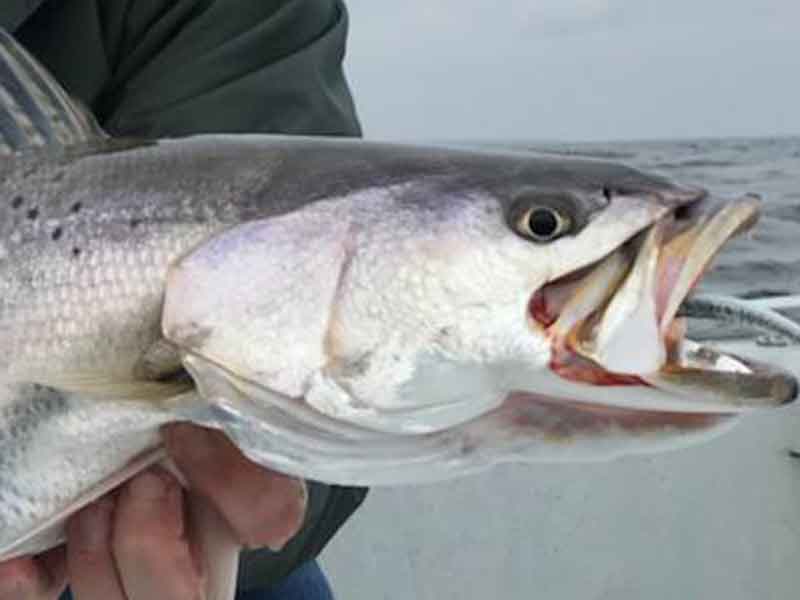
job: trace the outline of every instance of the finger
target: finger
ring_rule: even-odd
[[[295,535],[302,525],[305,512],[307,494],[305,484],[300,480],[266,469],[247,459],[225,435],[220,432],[186,424],[174,424],[166,427],[164,431],[165,442],[172,459],[186,478],[191,489],[207,497],[216,507],[228,522],[242,544],[249,547],[267,546],[273,549],[280,549]]]
[[[49,592],[57,598],[63,593],[67,586],[67,575],[66,546],[61,545],[39,556],[37,560],[41,567],[43,569],[50,584]]]
[[[58,548],[39,558],[24,557],[0,563],[0,600],[55,600],[62,592],[66,585],[63,549]]]
[[[81,600],[125,600],[125,596],[112,554],[111,545],[111,528],[114,509],[114,500],[110,497],[106,497],[82,510],[67,523],[67,564],[73,595]]]
[[[162,469],[151,469],[137,476],[121,490],[117,502],[112,538],[112,546],[119,574],[128,600],[193,600],[202,598],[205,585],[198,553],[189,541],[184,515],[184,501],[182,488],[175,478]]]

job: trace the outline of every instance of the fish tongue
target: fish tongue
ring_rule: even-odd
[[[648,230],[642,242],[634,264],[626,278],[609,303],[601,318],[592,329],[590,342],[584,344],[581,354],[590,358],[600,366],[609,372],[635,374],[652,372],[661,368],[667,358],[663,337],[660,333],[656,310],[656,292],[658,280],[659,249],[666,225],[665,221],[661,221]]]

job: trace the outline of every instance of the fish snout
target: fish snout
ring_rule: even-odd
[[[747,218],[741,220],[736,230],[729,235],[733,237],[750,230],[756,223],[760,215],[760,210],[763,200],[762,196],[755,193],[749,192],[734,198],[725,198],[706,193],[695,201],[680,205],[675,209],[674,216],[677,226],[688,223],[694,223],[707,220],[724,210],[736,210],[742,213],[749,213]]]

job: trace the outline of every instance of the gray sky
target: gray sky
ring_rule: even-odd
[[[399,3],[380,0],[347,0],[351,18],[349,54],[346,65],[367,137],[412,140],[453,139],[547,139],[592,140],[786,134],[800,134],[800,0],[405,0]]]

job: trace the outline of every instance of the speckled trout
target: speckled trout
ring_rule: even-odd
[[[786,404],[796,397],[796,378],[770,365],[708,349],[686,338],[680,307],[726,241],[756,223],[760,200],[751,194],[723,201],[698,188],[682,185],[617,164],[531,155],[342,140],[253,135],[218,135],[154,141],[110,138],[10,36],[1,36],[0,57],[0,559],[40,551],[61,542],[64,518],[163,456],[158,429],[167,422],[188,421],[222,430],[255,462],[293,475],[341,484],[396,484],[452,477],[506,461],[591,461],[685,446],[721,433],[749,413]]]

